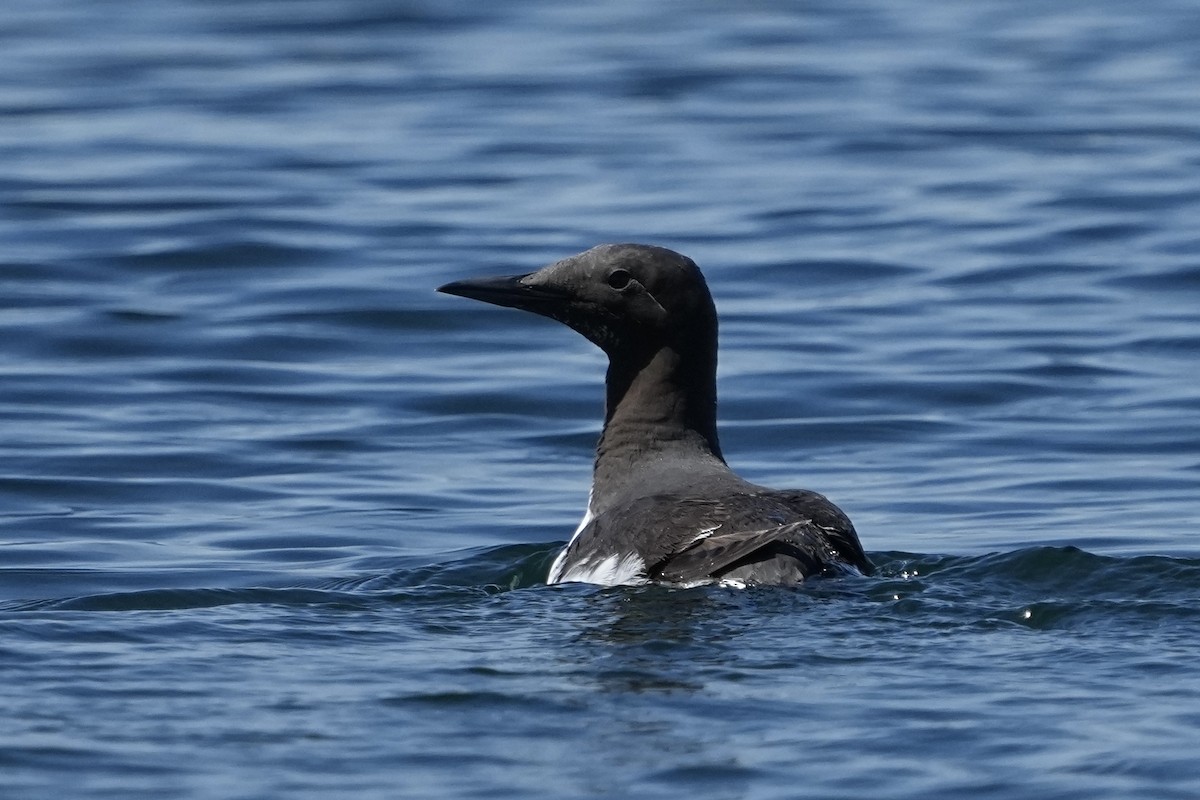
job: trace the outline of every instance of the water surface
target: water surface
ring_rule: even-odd
[[[1200,387],[1195,378],[1200,347],[1200,64],[1194,45],[1200,13],[1186,2],[978,2],[954,8],[919,2],[660,4],[276,2],[14,2],[0,20],[0,432],[0,795],[25,798],[648,797],[1195,798],[1200,792],[1200,611]],[[853,517],[880,576],[753,592],[544,586],[545,568],[582,513],[601,410],[603,358],[580,338],[546,320],[433,294],[452,278],[529,270],[602,241],[650,241],[686,252],[706,270],[722,319],[720,384],[723,450],[750,480],[824,491]]]

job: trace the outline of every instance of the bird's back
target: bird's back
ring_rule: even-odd
[[[600,583],[633,583],[650,581],[684,585],[710,583],[755,584],[797,584],[812,576],[856,571],[866,575],[873,571],[848,518],[833,504],[815,492],[799,490],[769,490],[739,481],[734,487],[690,494],[672,493],[643,495],[611,506],[581,530],[556,564],[550,582],[578,580]]]

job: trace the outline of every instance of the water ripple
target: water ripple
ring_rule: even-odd
[[[2,16],[0,283],[0,695],[9,725],[0,745],[6,790],[22,797],[327,797],[600,796],[677,797],[680,788],[736,796],[922,797],[1200,797],[1196,776],[1196,492],[1200,471],[1196,233],[1200,196],[1195,9],[1185,2],[928,3],[582,4],[388,4],[379,0],[180,3],[10,0]],[[747,592],[543,585],[548,561],[583,513],[602,404],[603,357],[560,325],[438,297],[432,287],[468,275],[518,273],[607,240],[651,240],[689,253],[704,267],[722,317],[722,445],[739,472],[768,485],[814,487],[847,509],[881,569],[880,577]]]

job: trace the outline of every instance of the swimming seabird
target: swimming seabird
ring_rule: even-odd
[[[592,487],[585,516],[550,568],[547,583],[703,585],[798,584],[809,577],[872,572],[872,567],[847,516],[824,496],[807,490],[772,490],[744,481],[727,466],[719,446],[716,425],[717,315],[702,272],[691,259],[665,248],[636,244],[601,245],[526,275],[458,281],[439,287],[440,292],[533,312],[566,324],[600,347],[608,356],[605,422],[596,450]]]

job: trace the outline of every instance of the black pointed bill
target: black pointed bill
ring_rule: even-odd
[[[511,276],[471,279],[449,283],[438,288],[438,292],[476,300],[496,305],[531,311],[544,314],[548,313],[548,307],[561,305],[569,299],[566,294],[543,286],[531,285],[526,280],[530,275]]]

